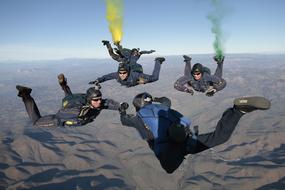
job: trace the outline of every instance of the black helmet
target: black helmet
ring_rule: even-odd
[[[101,91],[94,87],[91,87],[87,90],[86,95],[87,101],[90,103],[92,99],[99,98],[103,97],[102,96],[102,95]]]
[[[125,63],[120,63],[118,68],[118,72],[123,71],[129,72],[129,66]]]
[[[202,64],[198,63],[197,63],[195,64],[194,64],[192,68],[191,73],[192,74],[196,72],[204,73],[203,72],[203,68]]]
[[[138,48],[134,48],[130,51],[132,52],[136,52],[135,51],[139,52],[140,49]]]
[[[144,106],[152,103],[153,99],[153,98],[149,93],[145,92],[143,93],[141,93],[135,96],[133,100],[133,104],[136,110],[137,111]]]

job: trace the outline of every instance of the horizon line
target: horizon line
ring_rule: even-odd
[[[38,59],[0,59],[0,63],[5,62],[32,62],[49,61],[55,61],[74,60],[90,60],[95,59],[100,60],[109,59],[113,59],[110,57],[65,57],[67,58],[62,58]],[[285,55],[285,52],[279,52],[267,53],[261,52],[259,53],[226,53],[223,55]],[[172,55],[159,55],[155,56],[151,55],[146,55],[141,59],[145,58],[156,57],[165,57],[180,56],[185,54],[174,54]],[[191,54],[190,55],[209,55],[213,55],[216,53],[195,53]],[[188,53],[185,55],[189,55]]]

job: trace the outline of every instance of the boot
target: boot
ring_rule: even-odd
[[[259,97],[255,96],[257,97],[244,97],[238,98],[234,100],[234,107],[243,113],[246,113],[251,112],[257,110],[266,110],[270,108],[271,104],[269,100],[263,97]]]
[[[105,45],[109,44],[109,41],[105,40],[102,40],[103,45]]]
[[[58,75],[58,81],[61,87],[62,86],[66,86],[67,84],[67,80],[64,75],[63,73],[62,73]]]
[[[191,57],[187,56],[188,55],[183,55],[184,61],[185,62],[191,61]]]
[[[161,65],[165,60],[165,58],[163,57],[157,57],[156,56],[155,61],[159,61]]]
[[[18,85],[17,84],[16,88],[18,91],[18,96],[21,97],[26,97],[30,96],[30,94],[32,90],[31,88],[26,87]]]
[[[226,57],[222,56],[220,57],[216,55],[216,56],[213,57],[213,59],[217,62],[215,63],[220,64],[224,62],[224,58]]]

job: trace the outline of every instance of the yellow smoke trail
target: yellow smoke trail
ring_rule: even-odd
[[[112,35],[112,38],[114,42],[118,42],[121,41],[122,36],[123,32],[122,31],[123,17],[122,13],[123,7],[123,0],[106,0],[106,4],[107,10],[106,17],[109,23],[109,29]]]

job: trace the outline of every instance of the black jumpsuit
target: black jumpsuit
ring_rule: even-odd
[[[48,115],[44,116],[41,115],[35,102],[33,98],[29,95],[22,98],[26,108],[27,113],[35,126],[44,127],[69,126],[81,126],[91,122],[99,115],[102,109],[118,110],[120,105],[119,103],[111,99],[102,99],[101,107],[97,108],[93,108],[87,103],[86,98],[86,94],[72,94],[72,93],[67,85],[62,87],[65,93],[65,97],[63,99],[63,104],[61,109],[55,114]]]

